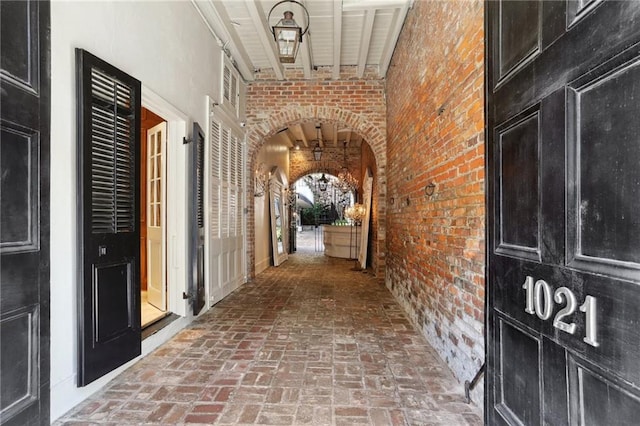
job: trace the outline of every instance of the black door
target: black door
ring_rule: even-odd
[[[50,188],[49,183],[50,151],[50,55],[49,34],[50,18],[49,3],[44,1],[1,1],[0,6],[0,90],[1,94],[0,135],[0,425],[49,424],[49,360],[50,356],[49,283],[49,240]]]
[[[85,51],[78,49],[76,53],[78,110],[78,184],[79,252],[78,295],[79,353],[78,385],[83,386],[139,355],[141,351],[140,310],[139,188],[140,82]]]
[[[640,118],[640,1],[612,1],[573,1],[487,2],[487,39],[488,270],[486,415],[488,424],[561,425],[636,425],[640,420]]]
[[[189,148],[189,207],[190,251],[189,255],[191,270],[189,285],[193,307],[193,314],[197,316],[205,305],[204,255],[204,159],[204,151],[205,135],[198,123],[194,122],[191,142]]]

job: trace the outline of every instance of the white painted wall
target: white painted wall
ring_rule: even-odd
[[[269,199],[268,192],[262,197],[255,197],[254,202],[255,236],[255,274],[257,275],[269,267],[272,263],[270,255],[270,247],[271,243],[269,215]],[[275,143],[266,143],[259,152],[256,164],[264,163],[268,172],[275,166],[281,169],[289,179],[289,151],[286,146]]]
[[[188,119],[187,128],[190,134],[191,121],[197,121],[206,127],[206,95],[220,100],[221,51],[215,40],[189,1],[165,2],[133,1],[86,1],[70,2],[54,0],[51,7],[52,103],[51,128],[51,347],[51,417],[53,421],[104,385],[114,374],[108,376],[84,388],[76,388],[77,350],[76,283],[76,154],[75,47],[83,48],[142,81],[143,85],[172,105]],[[189,323],[188,317],[177,322],[159,338],[165,339]],[[143,344],[143,352],[147,353],[161,342],[152,342],[147,339]],[[244,91],[241,97],[241,110],[244,110]]]

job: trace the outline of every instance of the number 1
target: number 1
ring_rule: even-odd
[[[600,345],[597,341],[597,322],[596,318],[597,312],[596,313],[597,305],[597,299],[589,295],[585,297],[585,301],[579,308],[581,312],[585,312],[585,336],[583,339],[583,341],[592,346],[597,347]]]

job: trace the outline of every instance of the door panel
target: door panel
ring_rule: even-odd
[[[50,71],[49,58],[50,6],[48,1],[2,1],[0,8],[0,143],[0,425],[49,424],[49,336],[49,235],[50,197],[49,175],[50,165]]]
[[[487,2],[487,76],[488,250],[486,415],[488,424],[635,424],[640,398],[640,329],[640,221],[636,218],[640,205],[640,126],[637,121],[640,109],[640,2]]]
[[[166,273],[164,228],[166,207],[165,208],[166,190],[166,161],[165,157],[166,149],[166,121],[148,130],[147,137],[147,203],[146,210],[147,238],[146,242],[147,250],[147,281],[148,301],[162,311],[166,311]]]
[[[573,402],[571,408],[571,416],[574,423],[598,425],[615,424],[623,424],[628,425],[637,424],[637,417],[640,412],[640,399],[633,391],[629,392],[629,388],[606,379],[604,375],[600,374],[600,370],[574,357],[569,358],[569,379],[572,388],[572,392],[578,396]],[[612,423],[611,413],[615,413],[615,423]]]
[[[140,164],[139,160],[140,116],[140,82],[85,51],[76,49],[78,88],[78,181],[80,233],[78,307],[79,331],[79,353],[78,386],[84,386],[139,355],[141,350],[140,319],[140,245],[139,234]]]
[[[509,423],[534,424],[540,424],[540,372],[537,367],[541,364],[540,351],[541,347],[539,339],[520,328],[514,326],[502,320],[498,320],[497,334],[500,344],[497,370],[499,371],[500,385],[496,389],[496,409]],[[536,367],[527,369],[520,368],[520,364],[509,362],[512,357],[521,361],[522,365],[530,365]]]
[[[208,189],[208,204],[209,208],[208,223],[207,251],[209,288],[209,303],[214,304],[221,300],[241,285],[244,281],[244,193],[243,189],[245,168],[243,142],[237,135],[215,117],[215,106],[209,99],[209,141],[207,145]]]

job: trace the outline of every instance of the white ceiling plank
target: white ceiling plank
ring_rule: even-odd
[[[254,74],[254,66],[237,33],[230,23],[225,7],[221,1],[200,1],[192,0],[192,4],[198,12],[213,35],[221,45],[220,47],[227,48],[231,55],[242,77],[247,81],[252,81],[255,79]]]
[[[305,78],[310,79],[312,76],[312,63],[311,46],[310,35],[308,31],[302,36],[302,42],[300,45],[299,52],[301,56],[303,66],[303,70]],[[306,15],[302,13],[298,24],[302,29],[306,28],[308,24]],[[302,5],[306,8],[306,4],[303,0],[299,0]]]
[[[366,10],[364,19],[365,21],[360,42],[357,70],[357,77],[362,79],[366,67],[369,48],[370,45],[375,17],[375,10]]]
[[[384,9],[394,9],[402,7],[412,2],[412,0],[344,0],[342,7],[344,11],[359,11],[363,10]]]
[[[335,81],[340,78],[341,57],[342,35],[342,0],[334,0],[333,3],[333,41],[333,68],[332,77]]]
[[[390,31],[386,39],[385,45],[379,63],[379,69],[378,73],[381,78],[385,77],[389,67],[395,47],[401,31],[409,9],[411,4],[407,2],[402,8],[396,10],[394,14],[393,22],[391,26]]]
[[[267,25],[265,15],[260,0],[246,0],[246,6],[251,17],[257,33],[261,41],[271,65],[275,73],[278,80],[285,80],[283,65],[279,61],[275,43],[273,39],[273,35]]]

